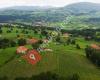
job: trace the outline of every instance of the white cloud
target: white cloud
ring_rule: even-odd
[[[0,0],[0,7],[4,7],[13,6],[22,6],[20,5],[24,6],[22,5],[33,6],[45,6],[49,5],[50,6],[65,6],[65,5],[77,2],[91,2],[100,3],[100,0],[87,0],[89,1],[85,0]]]

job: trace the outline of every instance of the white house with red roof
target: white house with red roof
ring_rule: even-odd
[[[28,50],[29,49],[24,46],[19,46],[16,51],[18,54],[23,53],[21,54],[25,54]]]

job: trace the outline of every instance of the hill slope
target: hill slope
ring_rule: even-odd
[[[100,4],[94,3],[85,2],[81,2],[79,3],[75,3],[64,7],[63,9],[67,11],[72,11],[74,13],[85,13],[92,12],[95,11],[93,12],[97,11],[95,12],[100,11]]]
[[[100,4],[92,3],[82,2],[80,3],[76,3],[69,5],[68,5],[64,7],[58,8],[52,7],[48,7],[44,8],[46,7],[31,6],[17,6],[4,9],[1,9],[0,12],[0,22],[7,22],[11,21],[18,22],[28,22],[32,23],[31,22],[39,20],[42,21],[42,20],[46,22],[61,22],[66,19],[66,18],[68,15],[72,15],[78,17],[76,16],[80,17],[84,15],[84,16],[88,16],[90,17],[85,19],[88,19],[84,21],[90,22],[90,20],[91,18],[97,20],[95,21],[99,22],[98,19],[95,18],[100,18]]]

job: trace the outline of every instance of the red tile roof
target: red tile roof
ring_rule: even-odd
[[[25,46],[22,46],[18,47],[16,51],[18,52],[16,53],[26,53],[28,49],[28,48],[25,47]]]
[[[32,44],[36,43],[37,41],[38,43],[38,39],[34,38],[30,39],[28,39],[27,43]]]
[[[26,55],[22,56],[23,58],[27,60],[30,64],[35,64],[41,60],[41,55],[37,52],[39,51],[34,50],[30,50]]]
[[[99,46],[95,44],[91,44],[91,47],[95,49],[100,50],[100,46]]]

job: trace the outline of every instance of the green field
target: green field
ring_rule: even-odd
[[[55,42],[51,42],[47,47],[52,49],[54,51],[52,52],[43,52],[39,53],[42,55],[42,60],[38,63],[35,65],[28,64],[28,62],[27,62],[20,57],[18,56],[14,57],[14,59],[5,64],[5,62],[11,58],[13,56],[17,54],[15,52],[17,47],[13,47],[4,49],[0,49],[0,65],[4,65],[2,66],[0,66],[0,77],[4,77],[5,76],[9,77],[9,80],[12,80],[17,77],[31,77],[32,75],[36,75],[42,73],[40,72],[45,72],[50,71],[54,73],[56,73],[62,76],[68,76],[74,73],[78,73],[80,76],[80,80],[100,80],[100,70],[90,61],[86,58],[84,50],[85,46],[90,44],[93,43],[97,43],[93,41],[85,41],[82,37],[78,37],[77,39],[77,43],[80,45],[81,49],[76,49],[76,46],[74,45],[68,45],[64,46],[63,44],[55,44]],[[11,33],[7,34],[5,31],[7,30],[5,29],[4,29],[4,33],[2,35],[3,37],[12,38],[12,39],[16,38],[17,32],[16,34],[14,30],[13,33]],[[31,30],[30,33],[28,35],[39,38],[39,35],[34,34]],[[26,45],[26,47],[31,47],[30,45]],[[16,29],[17,28],[13,29],[16,30]]]

